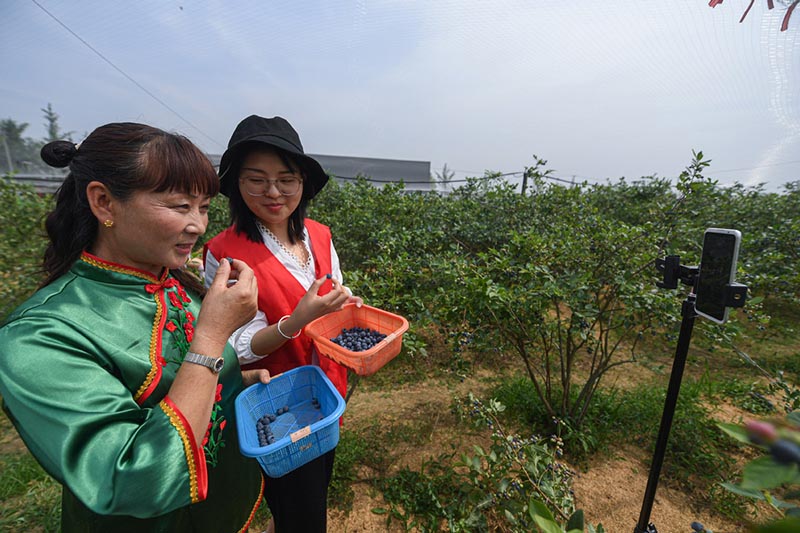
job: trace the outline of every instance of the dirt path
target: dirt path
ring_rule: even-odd
[[[365,392],[356,391],[347,408],[345,430],[380,421],[389,424],[392,417],[413,417],[415,412],[425,418],[426,428],[431,428],[430,436],[423,445],[409,445],[393,451],[398,465],[417,466],[425,459],[447,450],[450,443],[464,437],[454,430],[452,416],[448,414],[454,393],[462,395],[469,391],[480,393],[482,381],[479,376],[453,387],[434,380],[406,385],[390,391]],[[583,509],[588,523],[602,523],[607,532],[631,533],[638,521],[648,476],[651,458],[633,446],[623,445],[610,457],[597,457],[585,471],[579,471],[574,480],[574,485],[577,507]],[[681,492],[659,485],[651,514],[651,520],[661,533],[689,533],[691,521],[698,520],[716,533],[740,533],[747,530],[744,524],[731,522],[721,517],[692,511],[690,499]],[[387,529],[384,517],[373,513],[372,509],[384,505],[380,494],[375,494],[367,484],[359,483],[354,487],[355,497],[352,511],[347,515],[332,509],[330,516],[329,531],[336,533],[359,533],[393,531],[403,531],[399,528]],[[438,420],[429,419],[432,412],[442,413]],[[728,412],[724,416],[729,419],[736,414]]]

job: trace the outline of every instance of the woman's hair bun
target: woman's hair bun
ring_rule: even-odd
[[[51,142],[43,146],[40,153],[41,157],[45,163],[52,167],[61,168],[68,166],[78,151],[76,146],[73,142],[60,140]]]

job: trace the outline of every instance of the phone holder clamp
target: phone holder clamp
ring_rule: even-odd
[[[659,258],[655,259],[655,264],[656,268],[659,272],[663,272],[663,282],[657,282],[656,284],[659,288],[674,289],[678,288],[678,281],[686,285],[693,287],[699,273],[699,267],[695,266],[685,266],[680,264],[680,256],[676,255],[670,255],[663,259]]]
[[[725,287],[724,302],[726,307],[739,308],[744,307],[747,295],[748,286],[740,283],[731,283]]]

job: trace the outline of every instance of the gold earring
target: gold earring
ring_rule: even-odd
[[[113,227],[115,221],[108,219],[103,222],[103,223],[105,227],[109,228]]]

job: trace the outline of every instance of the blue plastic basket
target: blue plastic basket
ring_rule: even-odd
[[[310,365],[296,368],[273,377],[269,384],[257,383],[247,388],[236,398],[235,405],[240,450],[243,455],[256,458],[269,477],[280,477],[336,447],[339,439],[339,420],[345,409],[345,401],[319,367]],[[267,446],[260,446],[257,431],[257,421],[266,414],[274,414],[287,405],[289,410],[279,416],[269,425],[276,440]],[[317,399],[319,408],[313,404],[313,398]]]

